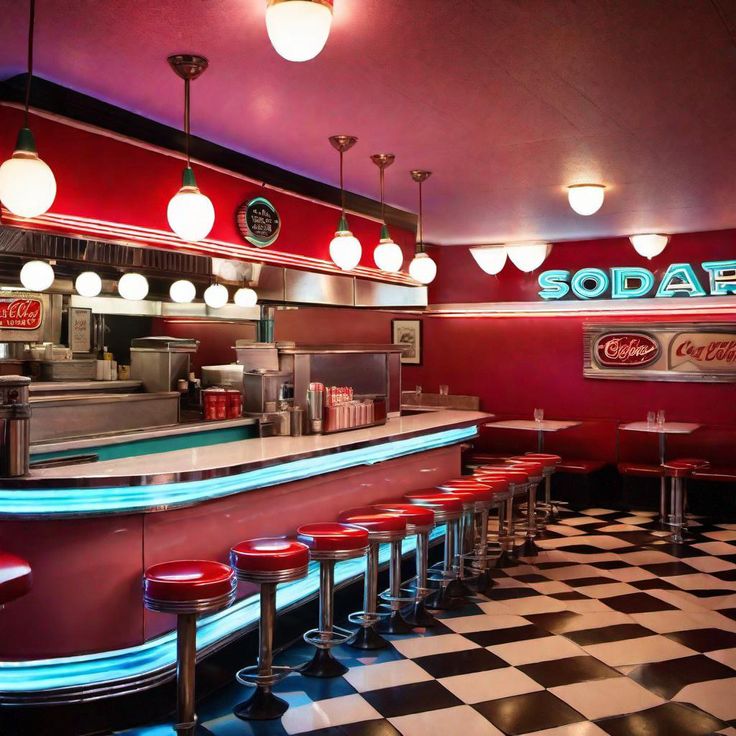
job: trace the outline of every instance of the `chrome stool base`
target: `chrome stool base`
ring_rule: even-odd
[[[328,678],[339,677],[347,672],[348,668],[336,659],[334,657],[329,649],[320,648],[316,649],[312,659],[309,663],[298,668],[298,671],[305,676],[319,678]]]
[[[347,642],[348,646],[358,649],[365,650],[376,650],[388,648],[391,644],[379,634],[373,625],[368,626],[363,626],[357,630],[351,639]]]
[[[427,609],[424,599],[418,600],[402,612],[405,620],[412,626],[416,628],[432,628],[438,625],[438,621]]]
[[[236,707],[233,712],[235,716],[242,720],[274,720],[280,718],[289,709],[289,704],[284,700],[276,696],[268,689],[258,687],[250,698]]]
[[[375,626],[375,630],[381,634],[400,635],[412,634],[413,628],[404,618],[400,610],[392,610],[388,616],[383,616]]]
[[[539,555],[541,551],[537,544],[536,545],[535,537],[528,537],[524,543],[521,547],[519,551],[519,557],[535,557]]]

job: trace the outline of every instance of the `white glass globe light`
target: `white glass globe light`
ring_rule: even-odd
[[[234,303],[240,307],[252,307],[256,305],[258,297],[256,291],[248,287],[244,287],[236,290],[234,297]]]
[[[321,0],[269,0],[266,11],[266,25],[269,38],[276,52],[285,59],[294,62],[304,62],[316,57],[323,49],[329,36],[332,19],[332,3]]]
[[[393,273],[400,271],[403,264],[403,253],[399,245],[389,238],[382,238],[374,250],[373,256],[376,266],[383,271]]]
[[[436,276],[437,272],[437,264],[424,252],[420,252],[415,255],[409,266],[409,274],[415,280],[423,284],[428,284],[432,282]]]
[[[143,300],[147,296],[149,289],[148,281],[144,275],[132,272],[124,274],[119,280],[118,285],[118,291],[121,297],[128,300],[135,301]]]
[[[167,210],[167,217],[169,225],[174,233],[187,242],[197,242],[207,237],[213,227],[215,216],[214,208],[210,199],[195,186],[184,186],[170,199]]]
[[[633,235],[629,238],[632,245],[638,254],[649,259],[650,259],[662,253],[668,243],[669,239],[669,235],[653,234],[643,234]]]
[[[213,284],[204,291],[204,300],[207,305],[208,306],[214,309],[218,309],[226,305],[229,298],[229,294],[227,288],[221,284]]]
[[[20,281],[25,288],[31,291],[45,291],[53,284],[55,276],[52,266],[47,261],[33,260],[24,264],[20,272]]]
[[[604,201],[605,193],[605,185],[575,185],[568,187],[568,200],[571,207],[577,214],[584,216],[589,216],[597,212],[601,207]]]
[[[514,265],[520,270],[524,272],[532,272],[542,265],[551,250],[551,245],[544,243],[528,243],[530,244],[513,245],[507,246],[508,256]]]
[[[362,247],[360,241],[348,230],[338,230],[329,245],[329,253],[334,263],[343,271],[351,271],[359,264],[362,253]]]
[[[503,268],[507,259],[507,251],[505,247],[501,246],[476,246],[470,248],[470,252],[479,267],[486,273],[490,275],[497,275]]]
[[[193,283],[188,280],[177,280],[170,285],[169,294],[172,301],[176,303],[189,303],[193,301],[196,296],[196,289]]]
[[[5,161],[0,168],[0,200],[9,211],[18,216],[28,218],[39,216],[47,211],[53,203],[56,193],[56,180],[50,167],[33,152],[16,150],[11,158]]]
[[[102,281],[99,275],[92,271],[86,271],[79,274],[75,281],[75,289],[80,296],[91,298],[99,295],[102,289]]]

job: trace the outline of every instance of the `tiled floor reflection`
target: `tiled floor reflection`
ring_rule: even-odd
[[[500,734],[539,736],[683,736],[736,733],[736,532],[733,524],[713,524],[701,518],[690,528],[697,540],[689,545],[672,545],[657,528],[651,512],[618,512],[597,508],[565,516],[538,542],[544,551],[537,558],[520,561],[518,567],[493,572],[497,583],[489,597],[477,597],[461,610],[440,616],[442,623],[437,628],[394,639],[392,649],[370,654],[344,648],[337,653],[350,669],[344,677],[326,681],[291,675],[276,688],[292,706],[281,722],[246,724],[231,716],[231,708],[248,694],[235,685],[199,704],[201,724],[215,736],[397,736],[494,736]],[[283,664],[306,660],[308,649],[300,644],[279,656]],[[126,736],[159,736],[173,733],[169,725],[126,731]]]

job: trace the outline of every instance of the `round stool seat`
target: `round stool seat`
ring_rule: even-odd
[[[381,510],[371,506],[347,509],[337,516],[340,522],[357,525],[367,530],[370,541],[392,541],[406,537],[407,521],[399,515]]]
[[[665,476],[669,477],[678,478],[689,477],[694,470],[700,469],[710,464],[706,461],[695,459],[677,459],[663,463],[662,466]]]
[[[531,482],[538,482],[543,478],[544,472],[544,466],[541,462],[537,462],[525,459],[523,455],[516,458],[511,458],[508,462],[509,467],[513,469],[520,469],[526,472]]]
[[[669,462],[677,463],[690,464],[693,469],[700,469],[705,468],[710,466],[710,461],[702,458],[677,458]]]
[[[253,582],[282,582],[303,578],[306,574],[309,561],[309,548],[303,543],[283,538],[257,538],[243,541],[231,549],[230,560],[239,580]]]
[[[237,582],[234,572],[228,565],[208,560],[177,560],[157,564],[150,567],[144,572],[144,601],[146,606],[152,610],[174,613],[198,613],[217,610],[227,607],[234,599]]]
[[[506,493],[509,489],[509,483],[507,479],[500,475],[495,476],[490,474],[487,474],[480,477],[480,482],[484,485],[488,487],[490,491],[494,496]]]
[[[406,530],[407,534],[413,534],[420,532],[428,531],[434,526],[435,515],[433,510],[429,508],[399,501],[397,502],[386,502],[374,505],[376,509],[389,512],[400,516],[406,521]]]
[[[445,481],[437,485],[436,487],[442,489],[457,489],[480,490],[488,490],[489,486],[477,477],[470,476],[468,477],[458,478]]]
[[[324,560],[331,559],[335,560],[348,559],[360,556],[364,553],[368,545],[368,531],[364,528],[343,523],[330,522],[312,523],[301,526],[297,529],[297,540],[309,547],[311,559]]]
[[[510,465],[495,469],[490,469],[477,474],[482,478],[485,477],[491,478],[501,478],[507,481],[512,494],[518,493],[526,486],[529,481],[528,473],[520,467],[516,468]]]
[[[515,456],[525,459],[541,462],[546,470],[550,468],[554,469],[559,464],[563,461],[560,455],[548,453],[532,452],[528,452],[521,456]],[[513,460],[514,458],[509,458]]]
[[[405,494],[404,498],[408,503],[426,507],[432,509],[435,515],[435,523],[440,523],[455,520],[459,518],[463,509],[463,502],[450,494],[440,492],[435,489],[415,491]]]
[[[492,501],[492,494],[489,488],[482,486],[476,489],[445,487],[437,487],[442,492],[454,496],[462,500],[465,510],[474,510],[481,511],[489,506]]]
[[[0,606],[24,595],[31,590],[32,572],[29,563],[24,559],[5,552],[0,552]]]

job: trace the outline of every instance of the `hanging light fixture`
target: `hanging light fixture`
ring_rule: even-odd
[[[184,121],[186,164],[183,173],[182,186],[169,202],[167,210],[167,218],[170,227],[181,239],[190,242],[196,242],[206,237],[214,225],[215,213],[211,200],[198,189],[190,159],[190,82],[199,77],[208,68],[208,60],[203,56],[179,54],[168,57],[168,63],[177,75],[184,80]]]
[[[48,262],[39,260],[32,260],[24,264],[20,272],[20,281],[25,288],[31,291],[44,291],[51,287],[55,278],[54,270]]]
[[[474,246],[470,248],[470,252],[477,264],[484,272],[490,275],[497,275],[503,268],[507,259],[507,251],[504,246],[494,245],[485,245],[483,246]]]
[[[345,209],[345,196],[343,172],[343,159],[344,153],[354,146],[358,139],[354,136],[342,135],[329,137],[330,144],[339,152],[339,172],[341,203],[341,214],[335,235],[329,246],[330,255],[334,263],[342,270],[351,271],[359,264],[362,253],[362,247],[359,240],[355,237],[349,229]],[[296,0],[286,0],[291,3]]]
[[[118,285],[118,291],[121,297],[127,300],[138,301],[145,299],[149,290],[149,286],[147,278],[141,274],[133,272],[129,272],[124,274],[119,280]]]
[[[246,308],[256,306],[258,297],[256,291],[253,289],[244,285],[244,286],[238,289],[235,293],[233,301],[237,306]]]
[[[385,219],[384,188],[384,179],[385,169],[395,161],[395,154],[374,154],[370,158],[380,171],[380,195],[382,224],[379,242],[374,251],[374,261],[379,269],[388,272],[399,272],[403,264],[403,254],[401,248],[391,239]]]
[[[191,303],[196,296],[196,289],[193,283],[188,280],[177,280],[171,284],[169,291],[170,297],[174,303]]]
[[[669,241],[669,236],[664,234],[639,234],[630,236],[630,242],[638,254],[649,259],[651,259],[663,252]]]
[[[226,305],[229,298],[229,294],[227,288],[223,285],[218,283],[214,283],[207,288],[204,293],[204,300],[207,306],[214,309],[218,309]]]
[[[526,243],[522,244],[507,244],[508,257],[517,268],[524,272],[532,272],[541,266],[551,251],[551,245],[547,243]]]
[[[8,210],[20,217],[36,217],[46,212],[53,203],[56,193],[56,182],[53,172],[47,164],[39,158],[34,138],[29,126],[29,113],[30,93],[33,68],[33,49],[35,14],[35,0],[30,0],[30,11],[27,54],[27,72],[25,88],[24,123],[18,134],[15,149],[11,157],[0,166],[0,200]]]
[[[597,212],[603,204],[605,195],[606,186],[598,184],[584,184],[582,185],[574,185],[568,187],[568,200],[571,207],[577,214],[584,216],[589,216]]]
[[[409,266],[409,274],[415,280],[423,284],[427,284],[432,282],[436,276],[437,270],[437,266],[434,260],[425,252],[425,248],[423,240],[423,210],[422,185],[431,175],[431,171],[421,170],[412,170],[410,173],[413,180],[419,184],[419,203],[418,234],[415,255]]]
[[[280,56],[289,61],[296,62],[304,62],[316,57],[324,47],[330,34],[333,10],[333,0],[267,0],[266,17],[267,33],[274,48]]]
[[[101,293],[102,287],[102,281],[99,275],[92,271],[86,271],[79,274],[75,280],[75,289],[80,296],[89,298],[97,296]]]

